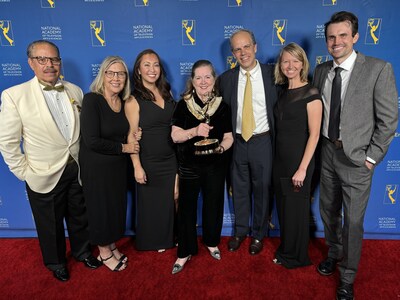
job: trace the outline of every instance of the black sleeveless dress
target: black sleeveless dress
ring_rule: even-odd
[[[310,197],[311,181],[314,168],[314,157],[311,161],[307,169],[306,177],[303,186],[300,191],[295,191],[291,184],[291,178],[297,170],[303,157],[309,135],[308,128],[307,103],[321,98],[317,89],[308,84],[302,87],[294,89],[284,89],[281,93],[275,106],[274,111],[276,130],[276,145],[273,172],[274,189],[276,197],[278,214],[280,226],[280,235],[281,243],[276,252],[276,257],[286,268],[293,268],[310,265],[311,263],[308,254],[310,207]]]
[[[175,100],[165,101],[164,109],[160,107],[152,101],[137,99],[140,109],[140,116],[139,125],[142,129],[142,138],[140,141],[140,160],[147,177],[147,184],[137,184],[137,216],[136,239],[136,246],[138,250],[154,250],[170,248],[174,246],[174,232],[173,232],[175,208],[174,207],[174,190],[175,178],[177,171],[177,161],[173,142],[171,138],[171,120],[175,106]]]

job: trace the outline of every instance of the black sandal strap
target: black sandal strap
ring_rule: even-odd
[[[115,255],[111,254],[111,256],[107,258],[103,259],[99,254],[99,256],[102,262],[108,261],[110,259]]]
[[[120,271],[120,269],[124,264],[121,260],[116,267],[115,267],[113,271]]]

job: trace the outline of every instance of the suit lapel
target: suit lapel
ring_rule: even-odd
[[[271,103],[271,99],[273,99],[272,95],[271,94],[273,89],[272,89],[270,85],[272,83],[266,79],[271,78],[272,78],[272,74],[262,65],[260,64],[261,69],[262,73],[263,82],[265,99],[266,106],[267,112],[267,117],[270,124],[269,125],[270,129],[273,129],[273,119],[274,121],[273,114],[273,107],[274,103]]]
[[[329,70],[333,67],[333,61],[330,61],[322,67],[321,73],[319,77],[319,82],[317,82],[317,87],[320,91],[321,95],[322,95],[326,80],[327,80]]]
[[[74,97],[73,93],[68,87],[65,83],[65,91],[70,102],[73,116],[71,123],[71,127],[73,131],[71,133],[71,143],[73,143],[79,138],[80,130],[79,122],[77,121],[80,117],[79,112],[77,105],[78,104],[77,99],[78,98]]]
[[[351,99],[355,98],[353,97],[354,93],[357,92],[358,82],[363,77],[362,75],[366,73],[364,62],[365,62],[365,56],[359,53],[358,52],[357,57],[351,75],[345,97],[344,98],[343,108],[344,108],[349,104],[351,103]]]

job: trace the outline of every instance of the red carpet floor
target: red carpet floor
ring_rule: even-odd
[[[43,267],[37,239],[0,239],[0,299],[75,299],[248,299],[335,299],[335,292],[338,274],[328,277],[319,276],[315,268],[327,251],[323,239],[313,239],[310,244],[310,256],[314,265],[300,269],[288,270],[272,263],[273,254],[279,242],[278,238],[265,238],[264,249],[260,255],[252,256],[248,254],[249,238],[238,251],[232,253],[227,251],[226,245],[228,238],[224,237],[221,244],[222,260],[217,262],[208,253],[204,246],[200,246],[199,254],[186,264],[185,269],[180,273],[172,275],[171,270],[176,257],[176,249],[170,249],[163,253],[151,252],[139,252],[134,249],[134,242],[129,238],[125,238],[118,243],[120,250],[129,257],[129,264],[127,269],[119,273],[110,271],[104,266],[96,270],[91,270],[69,257],[68,267],[72,278],[66,283],[59,282],[52,277],[52,273]],[[365,240],[363,244],[363,253],[355,286],[355,299],[400,299],[400,241]]]

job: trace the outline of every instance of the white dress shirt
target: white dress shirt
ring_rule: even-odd
[[[323,89],[322,98],[324,106],[324,115],[322,127],[322,134],[328,138],[328,132],[330,111],[331,95],[332,89],[332,85],[335,74],[335,68],[339,66],[343,69],[340,74],[342,79],[341,98],[341,109],[342,111],[344,101],[352,70],[353,70],[355,62],[357,55],[354,49],[352,53],[343,63],[339,65],[333,62],[333,67],[329,72]],[[341,140],[340,131],[340,126],[339,129],[339,140]]]
[[[261,68],[258,61],[256,61],[257,63],[255,67],[250,71],[250,78],[252,86],[252,104],[256,127],[252,135],[257,134],[269,131],[269,127],[268,122],[266,104],[265,93],[263,81]],[[240,67],[238,83],[238,91],[237,100],[238,98],[237,108],[236,133],[241,135],[242,121],[242,116],[244,96],[245,87],[247,79],[246,71]]]
[[[65,91],[61,92],[54,90],[47,91],[43,90],[43,94],[45,98],[48,107],[53,118],[56,123],[58,128],[63,136],[67,142],[70,142],[72,137],[72,130],[71,130],[73,115],[71,104]]]

